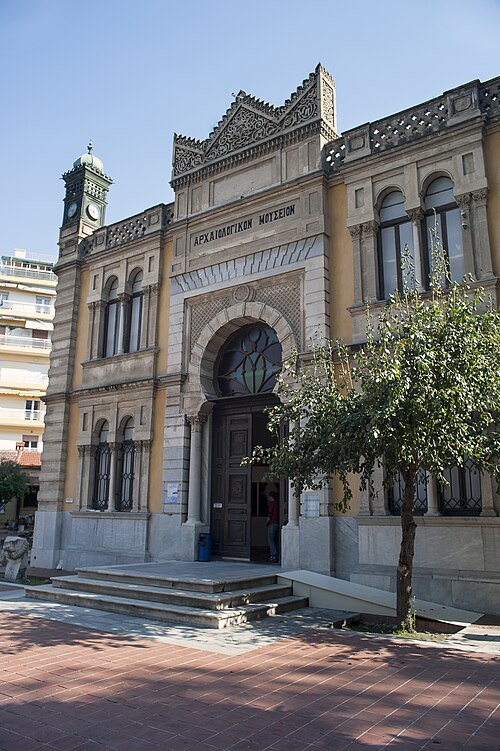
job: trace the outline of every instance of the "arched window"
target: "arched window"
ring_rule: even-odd
[[[133,507],[134,473],[135,465],[135,446],[133,438],[134,430],[134,423],[132,418],[129,418],[125,424],[123,431],[123,440],[121,446],[119,458],[119,467],[120,487],[116,505],[116,511],[131,511]]]
[[[252,324],[237,331],[226,343],[221,350],[215,367],[217,392],[222,397],[272,392],[276,382],[276,377],[282,366],[282,348],[274,330],[267,326]]]
[[[102,425],[99,434],[99,441],[95,456],[95,470],[94,491],[92,501],[92,508],[98,510],[104,510],[108,507],[109,499],[110,472],[111,466],[111,453],[108,441],[108,433],[109,431],[108,424],[105,420]]]
[[[464,262],[460,211],[456,203],[453,192],[453,183],[449,177],[440,177],[431,182],[427,190],[425,198],[426,228],[429,270],[432,270],[432,248],[431,231],[436,226],[437,232],[445,252],[445,258],[451,280],[459,282],[464,278]]]
[[[119,338],[121,322],[120,307],[120,302],[118,296],[118,279],[114,278],[109,287],[107,303],[105,311],[104,322],[103,356],[108,357],[117,353],[119,346]]]
[[[403,282],[401,265],[402,253],[406,245],[409,249],[410,259],[414,260],[413,235],[412,225],[405,210],[405,197],[400,191],[393,191],[384,198],[379,213],[380,224],[378,241],[379,263],[379,299],[386,299],[396,291],[403,292]]]
[[[139,350],[141,346],[141,337],[144,293],[142,285],[143,279],[143,272],[139,270],[133,277],[131,295],[128,305],[127,318],[127,328],[125,338],[125,352],[135,352]]]

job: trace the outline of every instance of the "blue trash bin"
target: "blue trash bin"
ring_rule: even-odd
[[[200,533],[199,538],[199,562],[209,562],[211,559],[211,533]]]

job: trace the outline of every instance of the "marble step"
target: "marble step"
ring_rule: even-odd
[[[262,601],[290,596],[292,592],[292,587],[287,585],[273,584],[233,590],[226,592],[210,593],[147,585],[128,582],[89,578],[81,576],[52,577],[52,585],[56,588],[107,595],[158,602],[217,610],[225,609]]]
[[[185,576],[179,577],[165,575],[128,572],[121,570],[114,570],[108,567],[103,569],[91,568],[80,568],[76,569],[78,575],[87,579],[104,579],[108,581],[119,581],[133,584],[169,588],[175,588],[192,591],[212,593],[225,592],[275,584],[276,580],[276,574],[268,574],[234,577],[230,579],[204,579],[202,572],[196,577]]]
[[[287,612],[308,606],[308,598],[291,596],[277,598],[262,602],[218,610],[154,602],[87,592],[76,592],[48,585],[33,587],[25,587],[26,597],[33,599],[55,602],[87,608],[91,608],[164,622],[178,622],[200,627],[220,629],[254,620]]]

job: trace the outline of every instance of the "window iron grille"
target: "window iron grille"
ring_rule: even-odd
[[[111,449],[107,443],[100,443],[97,448],[95,459],[95,473],[94,492],[92,502],[92,509],[103,511],[108,508],[109,500],[110,471],[111,465]]]
[[[392,515],[400,515],[403,501],[405,485],[404,480],[400,472],[398,472],[393,485],[387,489],[387,499],[389,511]],[[427,486],[427,482],[428,478],[427,473],[423,468],[420,468],[417,475],[417,480],[414,507],[414,513],[418,515],[422,515],[426,513],[428,509]]]
[[[439,500],[441,513],[445,515],[466,516],[480,515],[482,508],[481,483],[481,477],[474,462],[470,457],[465,457],[463,467],[455,467],[446,469],[443,473],[449,485],[439,489]]]
[[[135,457],[136,449],[133,440],[125,440],[122,445],[120,460],[121,466],[121,473],[120,492],[116,502],[116,511],[131,511],[133,507],[133,500]]]

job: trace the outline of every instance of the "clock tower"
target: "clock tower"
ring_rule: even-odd
[[[66,185],[62,229],[78,223],[84,223],[79,229],[85,234],[104,225],[105,219],[106,195],[112,180],[105,175],[102,161],[92,153],[93,144],[89,143],[87,152],[74,161],[72,169],[62,175]]]
[[[59,258],[54,268],[58,281],[48,387],[44,400],[46,404],[44,462],[40,476],[40,488],[38,496],[37,527],[34,538],[32,554],[33,564],[39,567],[54,568],[60,559],[62,521],[64,508],[65,471],[69,438],[68,429],[70,422],[71,398],[74,379],[76,343],[78,333],[80,296],[87,293],[82,286],[82,272],[87,240],[96,230],[104,226],[107,192],[113,180],[104,174],[103,162],[91,152],[93,145],[89,144],[87,152],[75,160],[71,169],[63,175],[66,187],[62,225],[59,236]]]

